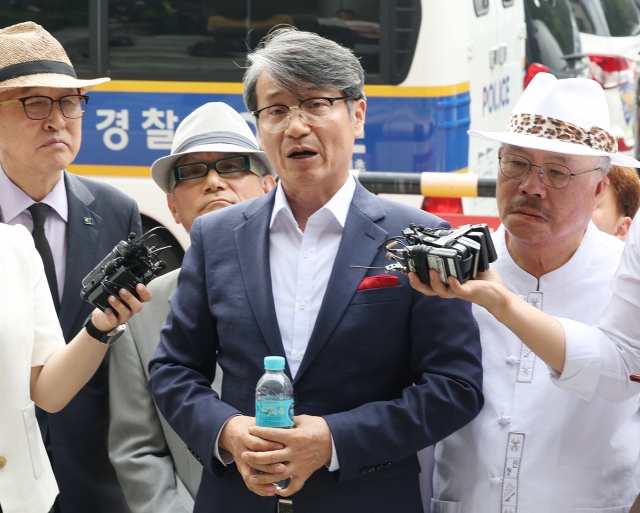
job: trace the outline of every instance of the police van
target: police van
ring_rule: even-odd
[[[55,9],[45,0],[17,1],[0,10],[1,26],[29,20],[40,23],[63,43],[80,77],[110,76],[112,81],[93,90],[84,120],[82,149],[69,171],[102,179],[138,200],[145,228],[161,225],[169,228],[165,240],[175,246],[175,266],[190,242],[184,228],[176,225],[166,205],[166,197],[149,178],[150,163],[169,152],[175,128],[193,109],[209,101],[224,101],[239,111],[252,127],[256,123],[242,102],[242,78],[247,52],[274,26],[287,24],[318,33],[352,49],[365,67],[368,110],[364,136],[355,144],[352,168],[361,171],[471,173],[494,176],[497,169],[497,145],[468,137],[467,129],[503,131],[512,108],[522,92],[526,34],[523,0],[252,0],[243,3],[224,0],[59,0]],[[465,198],[464,213],[496,214],[494,199]],[[398,198],[421,206],[422,197]]]

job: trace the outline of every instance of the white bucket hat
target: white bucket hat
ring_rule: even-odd
[[[99,84],[110,81],[110,77],[90,80],[81,80],[77,78],[75,71],[62,45],[48,32],[41,26],[32,22],[24,22],[0,30],[0,91],[26,87],[46,87],[80,89],[83,94]]]
[[[573,155],[608,156],[612,165],[640,167],[640,161],[617,152],[617,137],[610,133],[610,120],[608,106],[603,90],[599,84],[593,80],[578,78],[558,80],[553,75],[546,73],[537,73],[513,109],[508,125],[504,132],[467,131],[471,136],[521,147]]]
[[[263,165],[267,173],[275,178],[276,174],[265,152],[261,151],[254,135],[244,119],[230,106],[221,102],[212,102],[201,106],[188,115],[179,125],[174,136],[170,155],[160,158],[154,162],[151,168],[152,178],[159,187],[168,194],[172,189],[172,171],[175,163],[181,156],[189,153],[208,152],[222,152],[251,155]]]

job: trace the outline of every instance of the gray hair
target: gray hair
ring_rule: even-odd
[[[300,96],[300,82],[307,82],[315,88],[327,88],[340,90],[348,97],[365,99],[364,88],[364,71],[357,57],[348,49],[330,40],[310,32],[299,31],[293,27],[284,27],[272,31],[261,41],[256,50],[248,55],[249,65],[244,76],[244,100],[249,112],[257,110],[256,84],[259,77],[263,72],[278,86],[296,97]],[[352,102],[348,102],[350,113]]]
[[[609,172],[612,166],[610,158],[607,156],[599,156],[601,157],[596,157],[596,167],[602,169],[606,176]]]

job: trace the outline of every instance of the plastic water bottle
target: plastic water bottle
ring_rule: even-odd
[[[294,428],[294,406],[293,389],[290,379],[284,374],[285,358],[277,356],[269,356],[264,358],[265,373],[258,382],[256,388],[256,426],[275,428]],[[291,478],[273,483],[278,490],[283,490],[289,486]],[[256,470],[256,474],[265,472]]]

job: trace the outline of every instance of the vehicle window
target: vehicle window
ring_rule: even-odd
[[[575,75],[576,66],[586,67],[579,40],[579,35],[571,9],[567,0],[525,0],[525,18],[527,26],[527,62],[536,62],[547,66],[551,72],[560,78],[564,78]]]
[[[5,27],[25,21],[32,21],[41,25],[55,37],[64,47],[79,77],[88,76],[90,55],[89,46],[89,1],[67,0],[1,0],[0,5],[0,27]]]
[[[600,0],[611,36],[616,37],[624,37],[640,34],[640,15],[638,7],[633,0]]]
[[[173,80],[240,80],[246,61],[247,49],[254,49],[261,39],[275,26],[288,25],[317,33],[350,48],[360,58],[368,77],[381,75],[381,30],[393,23],[388,37],[394,49],[393,59],[411,58],[414,49],[409,47],[413,39],[417,39],[414,9],[406,7],[420,4],[415,0],[404,0],[392,3],[397,5],[391,21],[381,14],[381,9],[389,9],[388,3],[380,0],[258,0],[240,1],[217,0],[109,0],[109,74],[117,78],[162,78]]]
[[[600,0],[570,0],[570,4],[580,32],[590,34],[609,37],[610,35],[606,20]]]
[[[477,16],[481,16],[487,14],[489,10],[489,0],[473,0],[474,2],[474,7],[476,15]]]

